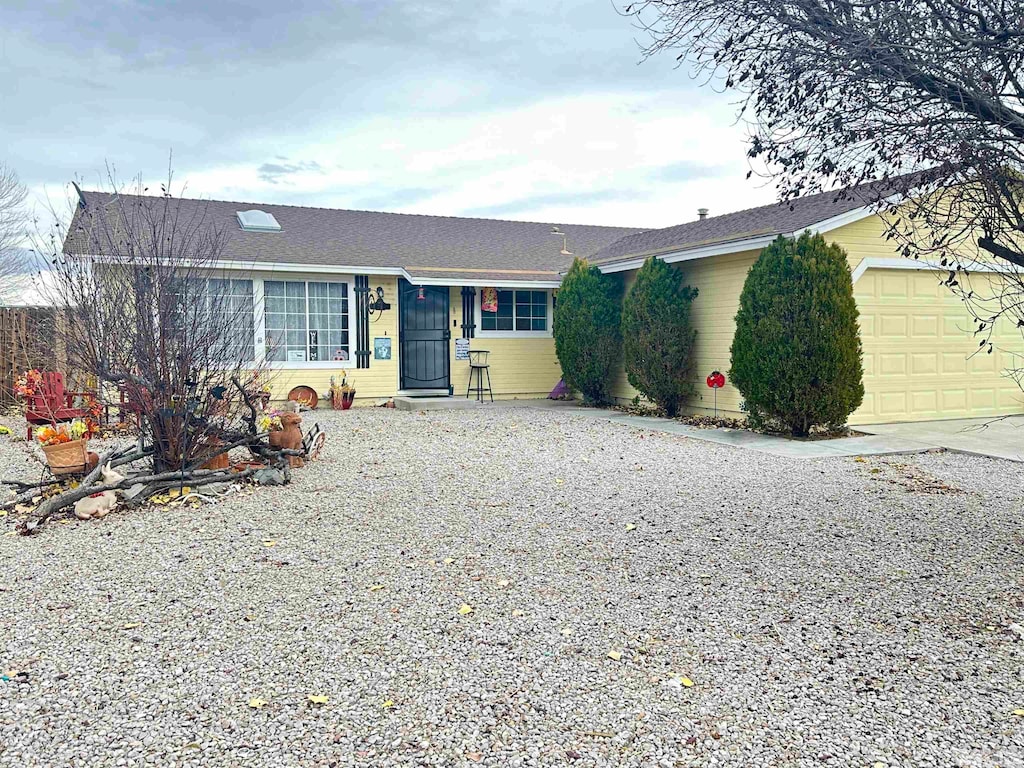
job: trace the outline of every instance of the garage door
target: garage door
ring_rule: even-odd
[[[864,356],[865,398],[861,408],[851,417],[851,423],[911,421],[987,416],[1024,412],[1024,395],[1014,381],[1000,374],[1013,364],[1013,351],[1024,351],[1020,333],[1007,322],[997,328],[994,352],[974,354],[980,339],[971,335],[972,324],[960,301],[943,286],[933,271],[871,268],[859,276],[854,287],[859,307]]]

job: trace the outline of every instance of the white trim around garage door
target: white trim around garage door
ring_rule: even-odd
[[[913,270],[929,270],[939,272],[950,272],[949,268],[939,265],[912,259],[908,257],[864,257],[852,273],[852,280],[855,284],[869,268]],[[1009,265],[993,264],[978,264],[968,269],[968,272],[995,273],[1008,273],[1024,271]]]

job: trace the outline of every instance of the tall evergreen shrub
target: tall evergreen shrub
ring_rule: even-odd
[[[589,265],[585,260],[576,258],[563,280],[557,295],[553,327],[556,352],[566,384],[582,394],[586,401],[597,404],[609,402],[611,395],[610,388],[613,368],[619,362],[621,353],[621,293],[617,279],[601,273],[597,267]]]
[[[671,417],[676,415],[684,399],[693,393],[692,372],[696,332],[691,323],[691,304],[699,291],[685,284],[681,270],[651,256],[642,266],[624,299],[622,324],[624,365],[630,384]]]
[[[788,431],[795,436],[806,436],[814,426],[841,427],[863,400],[862,351],[852,281],[846,254],[837,244],[828,245],[823,237],[806,232],[797,239],[780,237],[764,249],[750,270],[741,294],[732,349],[731,381],[742,393],[752,426]]]

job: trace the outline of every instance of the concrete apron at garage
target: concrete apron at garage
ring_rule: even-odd
[[[1024,415],[997,417],[867,425],[858,425],[855,429],[877,437],[882,436],[922,442],[959,452],[1024,462]]]

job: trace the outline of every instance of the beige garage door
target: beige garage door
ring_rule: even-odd
[[[994,352],[974,354],[980,339],[971,335],[972,324],[960,301],[943,286],[934,272],[920,270],[869,268],[857,279],[854,288],[859,307],[864,354],[865,394],[863,405],[851,418],[851,423],[911,421],[987,416],[1024,412],[1024,395],[1014,381],[1001,374],[1013,364],[1013,351],[1022,352],[1021,333],[1007,323],[997,328]]]

